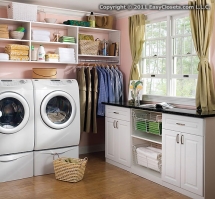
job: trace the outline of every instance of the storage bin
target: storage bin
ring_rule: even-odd
[[[28,152],[24,153],[8,155],[4,155],[0,156],[0,169],[1,167],[0,174],[0,182],[4,182],[21,179],[31,177],[33,176],[33,152]]]
[[[53,162],[55,174],[56,179],[58,180],[70,182],[77,182],[83,179],[84,174],[88,158],[87,160],[86,156],[84,159],[74,158],[70,158],[62,157],[64,158],[59,158],[55,160]],[[56,154],[57,155],[59,156],[60,155]]]
[[[7,12],[8,18],[18,20],[33,21],[37,21],[37,5],[26,4],[14,2],[11,2],[7,7]]]
[[[100,41],[83,40],[79,40],[79,54],[86,55],[98,55],[99,48],[100,42]]]
[[[55,68],[33,68],[32,71],[32,78],[35,79],[55,79],[57,76],[57,69]]]
[[[67,157],[78,158],[79,154],[79,150],[78,146],[73,146],[75,147],[69,147],[57,149],[51,149],[39,151],[34,151],[34,176],[42,175],[47,174],[54,173],[53,161],[53,157],[55,153],[59,154],[60,157]]]

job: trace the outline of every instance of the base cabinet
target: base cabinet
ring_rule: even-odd
[[[162,148],[162,180],[173,185],[180,187],[188,191],[192,192],[201,196],[203,196],[203,137],[175,131],[163,129],[162,132],[163,133],[162,138],[163,147]]]
[[[126,166],[129,167],[131,166],[130,144],[130,122],[120,120],[106,117],[105,126],[106,130],[105,137],[105,154],[106,158]]]

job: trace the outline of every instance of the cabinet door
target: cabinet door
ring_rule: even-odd
[[[117,156],[118,162],[126,166],[130,167],[131,165],[131,152],[130,133],[130,122],[118,120],[116,121],[117,137]]]
[[[116,145],[117,145],[116,143],[117,141],[116,128],[114,127],[116,120],[115,120],[111,118],[106,117],[105,120],[105,157],[114,161],[117,161],[116,154]]]
[[[162,180],[166,182],[174,185],[180,187],[180,141],[179,143],[180,132],[178,132],[170,130],[162,129]]]
[[[183,188],[191,192],[201,195],[203,195],[203,137],[189,134],[186,134],[182,133],[181,136],[181,188]]]

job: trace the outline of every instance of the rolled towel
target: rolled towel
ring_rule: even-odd
[[[13,44],[9,44],[5,46],[5,50],[29,50],[29,46],[25,45]]]
[[[161,159],[162,156],[161,153],[156,152],[149,149],[145,147],[140,147],[136,149],[137,153],[139,153],[151,158],[156,159],[156,160]]]
[[[39,35],[50,36],[50,32],[49,31],[41,30],[32,30],[32,35]]]
[[[45,35],[46,36],[42,35],[33,35],[32,38],[32,40],[37,41],[46,41],[50,42],[50,37]]]

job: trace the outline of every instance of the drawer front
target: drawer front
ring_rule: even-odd
[[[130,108],[125,108],[113,106],[107,106],[106,104],[105,109],[105,116],[108,117],[121,120],[130,121]]]
[[[162,114],[162,125],[164,129],[168,129],[170,130],[183,132],[196,135],[203,136],[204,136],[203,127],[204,120],[199,118],[194,118],[185,116],[181,116],[168,114]]]

